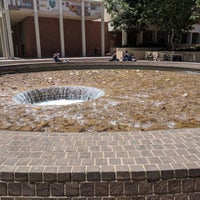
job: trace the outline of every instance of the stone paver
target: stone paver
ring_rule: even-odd
[[[143,131],[128,132],[100,133],[65,133],[27,132],[0,131],[0,161],[1,171],[11,171],[16,172],[21,171],[32,172],[57,172],[60,170],[66,170],[66,172],[74,172],[83,173],[92,171],[99,172],[104,172],[129,171],[153,171],[189,169],[200,169],[200,128],[195,129],[180,129],[174,130],[152,131],[143,132]]]

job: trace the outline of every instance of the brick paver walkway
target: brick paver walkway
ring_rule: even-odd
[[[64,170],[68,172],[109,171],[113,172],[118,171],[158,171],[167,170],[190,169],[199,169],[198,173],[200,173],[200,128],[195,129],[184,129],[142,132],[142,131],[118,133],[67,133],[23,132],[0,131],[0,171],[25,172],[39,171],[42,172],[58,172]]]

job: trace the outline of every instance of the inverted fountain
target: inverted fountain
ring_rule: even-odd
[[[94,100],[104,95],[106,93],[102,90],[97,88],[81,86],[70,86],[62,87],[64,86],[60,87],[53,87],[38,89],[27,91],[20,93],[16,94],[13,98],[14,101],[19,104],[23,104],[44,105],[66,105],[70,104],[83,102],[85,101]]]

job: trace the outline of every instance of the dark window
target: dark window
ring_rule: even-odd
[[[193,33],[192,38],[192,44],[198,44],[198,43],[199,39],[198,41],[199,37],[199,33]]]
[[[188,35],[188,33],[184,33],[182,36],[181,43],[183,44],[187,44],[188,43],[187,41]]]

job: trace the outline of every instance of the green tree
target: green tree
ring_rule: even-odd
[[[160,30],[168,32],[170,37],[170,44],[172,49],[175,49],[175,45],[179,42],[182,34],[187,31],[192,29],[192,25],[196,23],[199,19],[199,14],[200,0],[152,0],[105,0],[105,5],[109,13],[111,14],[113,21],[112,21],[114,29],[122,30],[122,29],[126,30],[133,29],[141,30],[145,29],[149,25],[154,25]]]
[[[148,14],[149,18],[149,23],[155,25],[160,29],[168,32],[170,37],[170,44],[173,51],[175,49],[175,45],[179,42],[183,33],[192,29],[194,24],[199,20],[199,16],[198,16],[196,0],[153,0],[149,8]]]
[[[113,26],[115,30],[122,30],[122,29],[126,30],[130,30],[134,29],[141,30],[145,28],[147,23],[147,16],[146,12],[147,12],[146,6],[148,5],[149,0],[133,0],[135,1],[129,0],[105,0],[105,7],[106,7],[109,14],[111,14],[112,20],[112,26]]]

